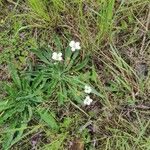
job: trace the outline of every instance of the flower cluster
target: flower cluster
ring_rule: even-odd
[[[77,51],[75,50],[80,50],[81,48],[80,43],[79,42],[71,41],[69,44],[70,47],[72,52]],[[62,53],[60,52],[53,52],[52,55],[52,59],[56,61],[62,61],[63,60]],[[91,104],[93,100],[91,99],[89,95],[87,95],[85,98],[83,103],[85,104],[83,105],[90,105]],[[92,92],[92,88],[90,86],[86,85],[85,84],[84,92],[87,94],[90,94]]]
[[[60,61],[62,60],[62,53],[61,52],[57,53],[58,52],[53,52],[52,57],[53,60]]]
[[[71,47],[71,51],[75,52],[73,51],[77,50],[80,50],[81,49],[80,44],[79,42],[71,41],[69,45]]]
[[[71,41],[69,44],[70,48],[71,46],[71,51],[73,51],[73,52],[77,50],[80,50],[81,49],[80,44],[79,42]],[[63,60],[62,55],[62,53],[60,52],[56,53],[58,52],[53,52],[52,57],[53,60],[58,61],[62,61]]]
[[[85,99],[84,100],[84,105],[90,105],[91,104],[93,100],[91,99],[89,95],[87,95]],[[85,84],[84,91],[86,94],[89,94],[92,92],[92,88],[90,86],[86,85]]]
[[[87,85],[85,85],[84,92],[88,94],[90,94],[92,91],[91,87]]]

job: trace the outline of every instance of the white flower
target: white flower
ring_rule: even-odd
[[[57,53],[58,52],[53,52],[52,57],[53,60],[61,61],[62,59],[62,53],[61,52]]]
[[[70,48],[71,46],[71,51],[73,51],[81,49],[80,44],[79,42],[71,41],[69,44]]]
[[[90,86],[86,85],[85,84],[84,92],[88,94],[90,94],[92,92],[92,88]]]
[[[89,97],[91,96],[86,96],[86,98],[84,100],[84,105],[90,105],[92,102],[93,100]]]

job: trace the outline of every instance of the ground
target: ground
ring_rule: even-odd
[[[150,0],[144,0],[62,0],[0,0],[0,103],[0,149],[5,149],[28,150],[32,149],[51,150],[115,150],[150,150],[150,73],[149,75],[150,62]],[[84,93],[84,87],[87,83],[92,89],[92,93],[88,94],[93,101],[89,106],[83,104],[84,98],[88,95]],[[63,53],[63,61],[56,63],[51,58],[52,53],[58,51]],[[81,49],[72,53],[69,44],[72,40],[80,42]]]

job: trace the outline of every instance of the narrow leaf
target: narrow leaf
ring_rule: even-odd
[[[50,112],[47,111],[43,109],[38,109],[38,112],[42,120],[47,123],[47,125],[53,129],[58,130],[59,127],[58,126],[56,121]]]

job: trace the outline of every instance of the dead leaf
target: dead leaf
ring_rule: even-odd
[[[69,150],[84,150],[84,144],[82,140],[80,139],[76,139],[72,142],[71,143],[71,148],[70,146]]]

